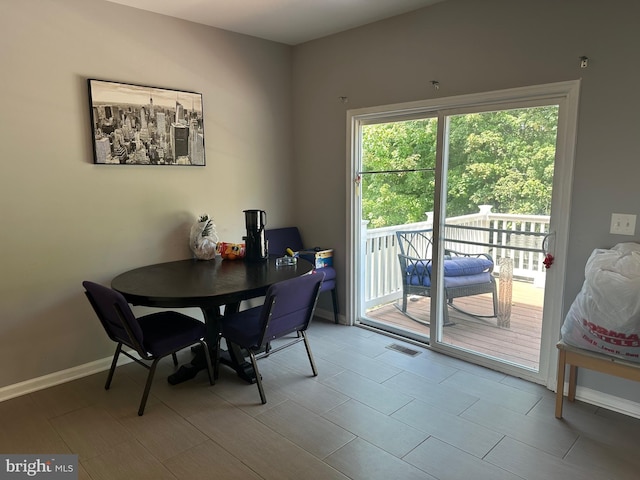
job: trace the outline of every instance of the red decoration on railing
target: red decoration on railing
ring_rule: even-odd
[[[545,257],[542,263],[543,263],[546,269],[549,269],[552,265],[554,261],[554,257],[552,254],[548,253]]]

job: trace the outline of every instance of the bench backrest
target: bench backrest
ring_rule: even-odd
[[[265,234],[268,245],[268,253],[271,255],[284,256],[287,248],[289,248],[295,251],[299,251],[304,249],[301,237],[297,227],[286,227],[282,228],[265,230]]]

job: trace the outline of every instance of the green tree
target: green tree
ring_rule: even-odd
[[[549,215],[550,208],[558,113],[557,105],[449,116],[447,216],[455,216],[477,212],[480,204],[494,205],[493,212]],[[362,131],[363,171],[376,171],[430,169],[435,167],[437,119],[425,119],[364,126]],[[425,212],[433,210],[434,171],[374,174],[364,174],[362,178],[362,198],[363,218],[370,221],[371,228],[421,221],[425,219]]]
[[[539,107],[460,115],[451,117],[450,128],[447,209],[448,217],[476,212],[478,205],[485,204],[493,205],[493,212],[548,215],[550,210],[557,127],[557,106]]]
[[[368,220],[370,229],[391,225],[399,225],[425,219],[425,212],[433,210],[434,177],[437,123],[436,119],[425,119],[421,120],[397,122],[365,126],[362,130],[363,159],[363,172],[390,171],[401,171],[396,173],[363,174],[361,183],[363,219]],[[427,171],[407,172],[401,170],[427,169]]]

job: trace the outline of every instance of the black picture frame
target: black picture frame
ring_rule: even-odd
[[[193,92],[116,82],[89,78],[88,85],[94,160],[94,164],[109,165],[139,165],[206,166],[202,94]]]

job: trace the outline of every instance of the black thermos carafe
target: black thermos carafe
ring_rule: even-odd
[[[262,261],[268,259],[268,253],[265,229],[266,221],[266,212],[261,210],[244,210],[247,234],[243,239],[245,240],[246,252],[246,259],[249,261]]]

